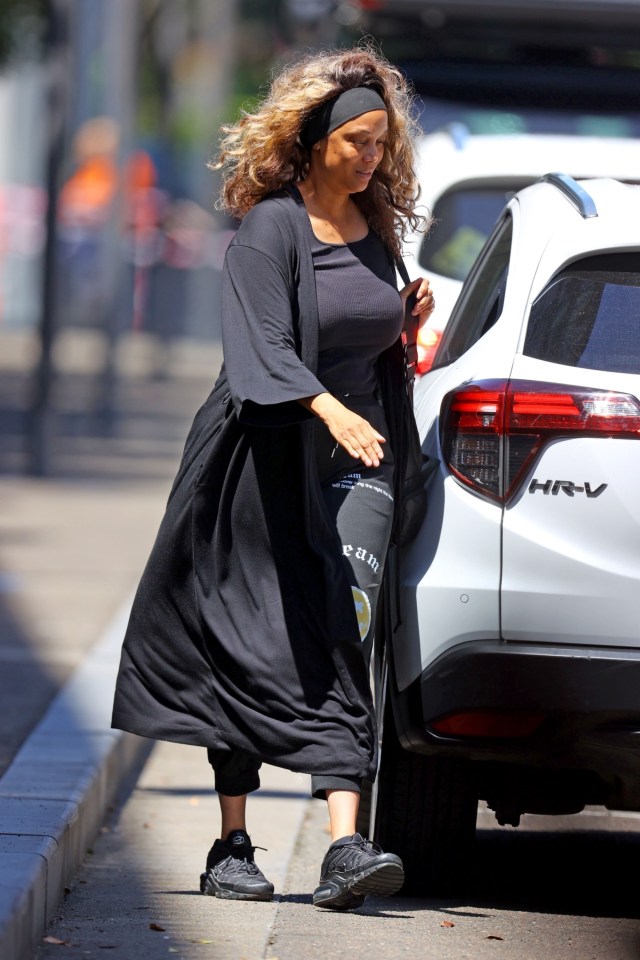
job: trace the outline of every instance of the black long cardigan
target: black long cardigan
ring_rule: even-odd
[[[225,260],[222,297],[224,365],[209,397],[195,416],[156,540],[137,591],[123,645],[115,696],[112,725],[147,737],[217,748],[240,747],[266,762],[301,772],[374,778],[377,760],[375,726],[368,671],[364,660],[350,586],[344,570],[339,537],[326,511],[315,466],[312,432],[314,418],[296,400],[323,390],[315,376],[318,356],[318,315],[308,219],[300,193],[294,188],[267,197],[246,216],[231,243]],[[399,340],[379,360],[392,448],[400,409],[395,399],[403,383],[403,351]]]

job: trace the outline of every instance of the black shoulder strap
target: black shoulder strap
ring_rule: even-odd
[[[411,294],[407,300],[405,309],[403,333],[406,369],[406,380],[408,388],[412,391],[418,357],[417,350],[417,336],[419,324],[419,319],[410,312],[415,304],[415,295]],[[398,272],[405,285],[411,282],[406,266],[402,257],[398,256],[395,261]]]
[[[398,256],[396,260],[396,266],[399,274],[405,285],[410,284],[410,278],[406,266],[402,257]]]

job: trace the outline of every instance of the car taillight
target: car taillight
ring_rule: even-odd
[[[545,719],[545,714],[537,712],[476,710],[459,712],[437,719],[430,724],[437,733],[445,736],[512,739],[531,736],[541,727]]]
[[[422,375],[430,370],[434,359],[435,353],[442,337],[443,330],[427,326],[419,329],[416,342],[417,346],[417,353],[418,357],[416,367],[416,375]]]
[[[640,405],[634,396],[601,390],[525,381],[485,381],[467,384],[447,394],[442,403],[441,416],[441,444],[445,463],[456,478],[476,492],[499,502],[505,502],[515,493],[522,479],[544,446],[552,440],[575,435],[617,438],[640,438]]]

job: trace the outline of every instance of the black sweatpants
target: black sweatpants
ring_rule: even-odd
[[[339,533],[347,573],[352,586],[361,639],[368,659],[371,653],[376,610],[390,536],[393,511],[393,463],[385,457],[378,467],[367,468],[355,460],[350,461],[354,465],[336,473],[325,461],[321,474],[329,477],[321,484],[325,501]],[[242,750],[209,750],[208,758],[215,772],[215,789],[223,795],[238,796],[257,790],[260,784],[259,773],[261,761]],[[335,777],[328,771],[326,775],[312,775],[312,795],[323,800],[327,789],[343,789],[361,792],[361,778]]]

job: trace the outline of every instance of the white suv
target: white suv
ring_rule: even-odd
[[[386,668],[379,650],[376,674],[386,696],[386,716],[380,695],[381,759],[373,817],[375,838],[405,859],[408,892],[460,895],[474,838],[478,800],[485,801],[500,822],[517,826],[522,813],[578,813],[586,804],[640,812],[640,246],[640,187],[606,179],[577,182],[562,174],[549,174],[511,199],[467,278],[430,370],[415,386],[415,410],[425,453],[439,462],[430,480],[428,514],[422,530],[401,558],[400,616],[391,606],[386,622]]]
[[[434,223],[427,236],[410,233],[404,244],[403,254],[411,275],[426,273],[431,280],[436,299],[436,309],[420,332],[418,374],[429,370],[438,343],[469,270],[509,199],[517,191],[533,183],[550,170],[561,169],[575,178],[613,177],[629,182],[640,181],[640,140],[629,137],[606,137],[541,133],[472,134],[463,123],[452,123],[441,130],[423,136],[418,142],[416,163],[421,189],[421,208],[433,215]]]

